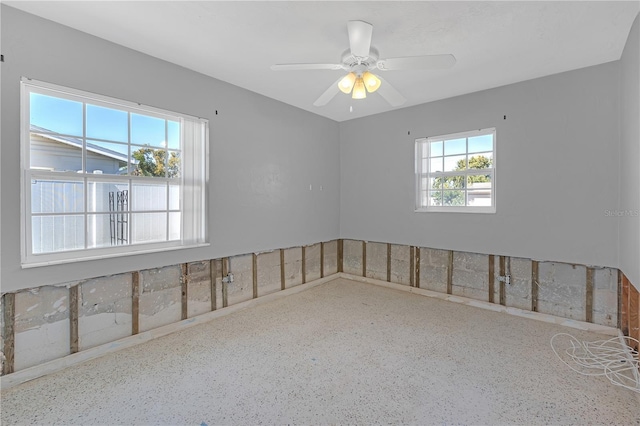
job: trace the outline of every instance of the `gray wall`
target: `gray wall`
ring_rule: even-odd
[[[338,123],[208,77],[2,5],[1,38],[5,61],[2,65],[1,96],[1,116],[2,271],[0,275],[2,291],[6,291],[165,265],[330,240],[338,237],[339,191],[339,150]],[[210,153],[209,230],[211,247],[28,269],[20,269],[19,116],[19,81],[23,76],[210,119]]]
[[[621,139],[620,162],[620,201],[619,210],[630,214],[625,213],[617,219],[619,223],[619,246],[620,260],[619,267],[636,287],[640,289],[640,219],[638,215],[640,211],[640,77],[640,15],[637,15],[631,30],[620,62],[621,78],[620,83],[621,105]]]
[[[509,256],[618,267],[617,221],[605,216],[605,209],[614,210],[618,207],[619,121],[619,62],[609,63],[342,123],[340,127],[341,170],[340,237]],[[497,127],[496,178],[497,214],[442,213],[414,213],[414,142],[416,138],[478,129]]]

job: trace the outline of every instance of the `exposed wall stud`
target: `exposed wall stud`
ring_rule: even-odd
[[[622,305],[623,301],[622,296],[622,273],[619,269],[617,272],[617,290],[618,296],[617,323],[617,327],[618,329],[622,329]]]
[[[135,335],[139,333],[139,309],[140,287],[140,275],[139,271],[133,271],[132,274],[132,335]]]
[[[585,312],[585,322],[593,322],[593,302],[594,280],[594,268],[590,267],[586,267],[586,289]]]
[[[532,271],[531,282],[531,310],[534,312],[538,312],[538,304],[539,282],[539,266],[538,261],[532,261],[531,270]]]
[[[629,336],[637,340],[640,340],[640,292],[635,288],[631,282],[627,280],[629,284],[629,302],[628,306],[629,324]],[[638,344],[634,344],[633,348],[637,353],[640,349]]]
[[[252,255],[252,270],[253,292],[253,298],[257,298],[258,296],[258,275],[257,256],[254,252]]]
[[[280,265],[281,285],[281,290],[285,290],[286,286],[285,264],[285,254],[284,249],[280,249]]]
[[[620,307],[621,325],[620,329],[625,336],[629,336],[629,296],[630,284],[628,280],[624,274],[622,274],[621,283],[622,290],[621,291],[622,296],[620,302]]]
[[[69,287],[69,313],[70,335],[70,353],[77,353],[79,350],[79,332],[78,328],[79,314],[79,285]]]
[[[229,259],[230,258],[226,257],[222,259],[222,298],[223,308],[228,306],[228,283],[223,279],[228,276]]]
[[[415,260],[414,255],[415,257],[415,248],[412,246],[410,246],[409,257],[409,284],[411,287],[415,287],[415,279],[414,274]]]
[[[3,351],[5,358],[3,369],[3,374],[9,374],[14,372],[15,337],[15,293],[7,293],[2,297],[4,321],[4,344]]]
[[[324,276],[324,242],[321,242],[320,245],[320,277],[323,278]]]
[[[453,264],[454,252],[451,250],[449,250],[448,255],[447,279],[447,294],[452,294],[453,280]]]
[[[215,311],[217,308],[217,290],[216,286],[217,274],[217,268],[215,259],[210,259],[210,284],[211,298],[210,296],[211,302],[211,311]]]
[[[420,247],[415,247],[415,256],[414,267],[415,283],[415,287],[420,288]]]
[[[182,274],[181,279],[181,320],[187,319],[188,315],[188,296],[189,266],[187,262],[181,265]]]
[[[494,255],[489,255],[488,274],[488,301],[491,303],[495,303],[494,299],[495,287],[495,259]]]
[[[343,239],[339,239],[338,241],[337,254],[337,262],[338,272],[343,272],[343,255],[344,243]]]
[[[504,306],[506,306],[506,285],[505,281],[499,280],[499,303]],[[506,273],[505,264],[505,256],[499,256],[499,277],[505,277]]]
[[[367,276],[367,245],[366,241],[362,241],[362,276],[365,277]]]
[[[301,258],[302,266],[301,264],[302,280],[302,284],[306,283],[306,247],[302,245],[301,250]]]
[[[387,282],[391,282],[391,244],[389,243],[387,243],[387,265],[386,269],[387,275]]]

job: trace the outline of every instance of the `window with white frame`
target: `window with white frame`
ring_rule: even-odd
[[[416,211],[465,212],[494,213],[496,209],[495,204],[495,151],[496,133],[495,128],[417,139],[415,144],[416,166],[415,172],[416,180]]]
[[[203,119],[24,78],[21,82],[22,248],[22,265],[26,267],[189,247],[206,244],[206,188],[208,177],[208,122]]]

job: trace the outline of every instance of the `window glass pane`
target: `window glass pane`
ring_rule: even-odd
[[[158,147],[165,148],[167,143],[166,141],[165,126],[165,120],[149,116],[131,113],[131,143],[139,145],[147,145],[153,147]]]
[[[30,168],[33,169],[55,171],[70,171],[75,172],[82,171],[82,140],[77,138],[45,134],[40,132],[30,132]]]
[[[167,177],[172,178],[177,178],[181,177],[181,153],[176,151],[170,151],[169,154],[167,168]]]
[[[460,155],[458,156],[444,157],[444,172],[451,171],[457,171],[466,169],[466,155]]]
[[[167,151],[162,148],[153,148],[147,147],[131,146],[132,155],[131,162],[132,170],[131,174],[137,176],[160,177],[166,177],[166,165]]]
[[[106,174],[110,174],[114,175],[121,174],[127,174],[128,145],[124,144],[110,143],[91,140],[87,140],[86,168],[87,173]]]
[[[453,176],[442,178],[443,184],[443,188],[446,189],[464,189],[465,185],[465,180],[464,176],[460,175],[461,176]]]
[[[468,206],[491,206],[492,201],[491,196],[491,189],[473,190],[468,190]]]
[[[168,148],[177,150],[181,149],[180,142],[180,123],[175,121],[167,120],[167,136]]]
[[[449,155],[462,154],[466,153],[466,138],[458,139],[448,140],[444,141],[444,155]]]
[[[131,201],[132,210],[136,211],[155,210],[167,210],[167,184],[165,183],[158,184],[144,183],[132,183],[132,193],[133,195]]]
[[[75,136],[83,136],[83,103],[36,93],[30,93],[30,123],[32,130],[40,131],[47,130],[51,132]],[[35,130],[33,126],[38,126]]]
[[[90,138],[102,139],[123,142],[128,142],[128,113],[124,111],[87,104],[86,107],[86,136]]]
[[[443,190],[443,206],[465,206],[465,191],[461,190]]]
[[[80,249],[84,248],[84,215],[63,215],[59,216],[32,216],[32,249],[33,253],[46,253]]]
[[[488,134],[490,135],[485,135],[472,137],[468,138],[468,152],[473,153],[487,151],[493,151],[493,134]]]
[[[166,241],[167,239],[167,213],[133,213],[131,216],[131,228],[132,244]]]
[[[172,210],[179,210],[180,208],[180,186],[178,185],[169,185],[169,209]]]
[[[31,209],[32,213],[66,213],[83,212],[84,208],[84,185],[82,181],[78,181],[47,179],[31,179]]]
[[[88,226],[88,248],[94,248],[108,247],[128,244],[128,236],[129,232],[128,223],[128,213],[111,213],[109,214],[93,214],[88,216],[87,224]]]
[[[429,196],[429,205],[432,206],[441,206],[442,204],[442,191],[430,191]]]
[[[433,173],[434,172],[442,172],[443,170],[443,157],[438,157],[434,158],[430,158],[430,167],[429,172]]]
[[[103,212],[126,211],[129,209],[128,182],[122,182],[94,181],[89,181],[87,191],[87,208],[89,212]]]
[[[443,154],[443,142],[441,141],[437,141],[435,142],[431,142],[430,145],[430,153],[429,153],[431,157],[440,156],[444,155]]]
[[[469,161],[469,169],[476,169],[493,168],[493,153],[489,152],[484,152],[486,153],[477,154],[470,156]]]
[[[491,175],[468,175],[467,178],[467,182],[468,188],[491,188]]]
[[[169,214],[169,240],[181,240],[181,212],[173,212]]]
[[[435,178],[430,178],[429,181],[429,187],[432,189],[441,189],[443,184],[443,178],[439,177]]]

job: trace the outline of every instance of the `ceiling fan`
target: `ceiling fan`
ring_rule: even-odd
[[[392,106],[399,106],[405,103],[406,99],[392,86],[380,76],[376,75],[372,71],[436,69],[443,69],[452,67],[456,62],[456,58],[450,54],[429,55],[380,59],[377,49],[371,45],[373,26],[369,23],[357,20],[349,21],[347,26],[350,46],[342,55],[341,63],[336,64],[316,63],[306,63],[276,64],[271,66],[272,70],[281,71],[304,70],[341,70],[348,71],[347,75],[341,77],[333,84],[312,104],[319,107],[325,105],[340,91],[346,94],[352,93],[352,99],[365,99],[367,92],[372,93],[376,91]]]

